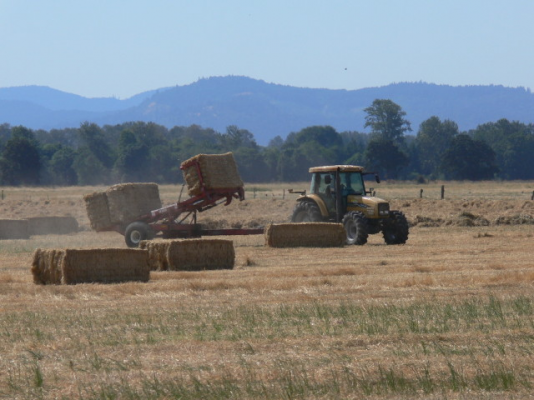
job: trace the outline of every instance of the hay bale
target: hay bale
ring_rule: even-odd
[[[158,209],[162,206],[159,194],[158,185],[155,183],[128,183],[115,185],[107,189],[106,193],[110,217],[112,224],[119,224],[125,222],[131,222],[140,216],[148,213],[153,210]]]
[[[146,250],[132,249],[53,249],[46,250],[38,249],[34,252],[31,270],[35,284],[67,284],[90,283],[116,283],[130,281],[148,282],[150,271],[148,263],[148,254]]]
[[[30,236],[36,235],[59,234],[68,234],[78,232],[78,221],[73,217],[67,217],[69,216],[61,217],[52,216],[50,217],[38,217],[28,218],[28,227]]]
[[[90,222],[91,228],[97,231],[110,227],[112,225],[111,218],[109,212],[107,197],[105,192],[96,192],[84,196],[87,214]]]
[[[282,224],[272,224],[268,226],[264,233],[265,239],[265,245],[271,247],[341,247],[345,244],[346,238],[346,233],[342,224],[334,223],[284,223]]]
[[[30,235],[29,234],[29,229],[28,220],[24,219],[2,219],[0,222],[0,240],[5,239],[28,239]]]
[[[161,208],[162,205],[159,194],[158,185],[154,183],[128,183],[111,186],[104,192],[97,192],[84,196],[87,212],[90,222],[91,228],[97,231],[107,229],[114,225],[118,225],[132,222],[138,217],[148,213],[153,210]]]
[[[151,271],[168,271],[168,266],[167,253],[170,241],[162,240],[160,241],[149,240],[145,241],[141,241],[138,248],[147,250],[148,254],[148,260],[149,266]]]
[[[230,152],[223,154],[200,154],[185,161],[181,165],[184,179],[187,184],[189,195],[193,196],[201,194],[203,187],[206,189],[230,189],[239,188],[243,186],[233,154]],[[196,164],[198,163],[203,183],[202,185]]]
[[[235,252],[232,240],[212,239],[185,239],[169,241],[166,255],[167,257],[168,269],[174,271],[196,271],[207,270],[230,269],[234,268],[235,258]]]

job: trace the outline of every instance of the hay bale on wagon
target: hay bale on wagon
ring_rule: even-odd
[[[162,206],[159,194],[158,185],[155,183],[127,183],[112,186],[106,190],[107,201],[109,209],[109,213],[112,224],[116,224],[124,222],[130,222],[136,218],[153,210],[158,209]]]
[[[68,234],[78,232],[78,221],[73,217],[66,216],[64,217],[50,216],[52,217],[36,217],[28,218],[28,227],[30,236],[36,235],[59,234]]]
[[[268,226],[264,233],[265,239],[265,245],[271,247],[341,247],[345,244],[346,238],[346,233],[342,224],[334,223],[284,223],[282,224],[272,224]]]
[[[223,154],[200,154],[185,161],[181,165],[184,179],[187,184],[189,195],[194,196],[202,193],[202,187],[201,178],[206,189],[219,189],[238,188],[244,186],[240,176],[233,154],[231,152]],[[196,164],[197,162],[200,168],[201,177],[200,178]]]
[[[2,219],[0,222],[0,240],[5,239],[27,239],[30,237],[29,232],[29,227],[28,220],[24,219]]]
[[[197,271],[206,270],[233,269],[235,261],[235,252],[232,240],[214,239],[184,239],[170,241],[167,250],[167,257],[168,269],[174,271]]]
[[[112,225],[111,220],[106,193],[104,192],[96,192],[84,196],[87,214],[90,222],[91,228],[97,231],[103,229],[110,227]]]
[[[38,249],[34,252],[31,270],[35,284],[67,284],[90,283],[116,283],[130,281],[148,282],[150,271],[147,258],[148,254],[146,250],[132,249],[53,249],[46,250]]]
[[[158,185],[154,183],[127,183],[112,186],[104,192],[97,192],[84,196],[87,212],[92,229],[99,231],[115,225],[131,222],[141,215],[146,214],[153,210],[161,208],[162,204],[160,199]]]

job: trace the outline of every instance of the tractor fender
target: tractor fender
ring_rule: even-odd
[[[329,217],[329,213],[325,204],[325,203],[321,197],[315,194],[309,194],[311,195],[306,195],[302,196],[297,199],[297,202],[306,201],[310,201],[310,200],[316,203],[320,210],[322,216],[325,217]]]

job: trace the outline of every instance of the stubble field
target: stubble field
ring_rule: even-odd
[[[90,232],[82,195],[103,188],[4,189],[0,207],[1,219],[49,215],[76,216],[81,231],[72,235],[33,236],[28,240],[0,240],[0,397],[13,399],[40,398],[126,399],[315,398],[528,398],[534,389],[534,219],[533,182],[446,183],[445,200],[440,199],[441,182],[424,185],[388,182],[376,186],[377,196],[390,200],[394,209],[404,210],[412,227],[407,245],[386,247],[380,235],[371,235],[367,245],[328,249],[316,248],[271,249],[264,246],[263,236],[233,237],[237,258],[234,270],[194,272],[152,272],[150,282],[107,285],[40,286],[33,284],[30,265],[35,248],[85,248],[126,247],[120,234]],[[247,200],[219,207],[199,215],[199,221],[213,227],[250,227],[287,221],[297,196],[286,193],[290,185],[248,185]],[[179,186],[161,186],[160,190],[165,205],[178,200]],[[305,189],[305,183],[292,188]]]

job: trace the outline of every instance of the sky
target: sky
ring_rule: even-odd
[[[246,76],[272,83],[301,87],[351,90],[403,82],[424,82],[457,86],[490,84],[534,89],[534,0],[526,0],[267,0],[0,0],[0,87],[40,85],[88,97],[114,97],[123,99],[148,90],[190,84],[202,78],[231,75]]]

